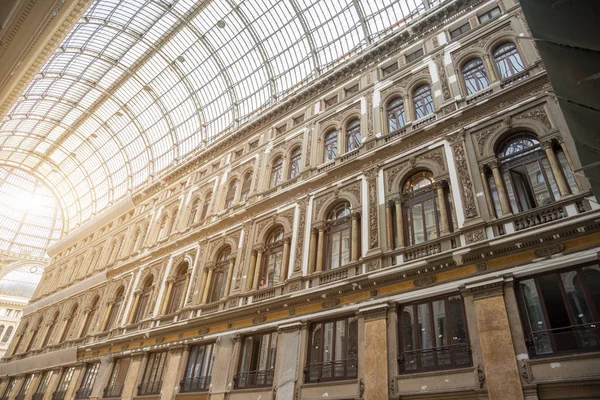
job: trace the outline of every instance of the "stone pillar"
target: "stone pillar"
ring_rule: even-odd
[[[497,278],[491,281],[477,283],[466,287],[473,295],[473,299],[483,362],[485,373],[485,382],[487,386],[489,398],[493,400],[512,399],[523,399],[523,393],[515,355],[513,351],[514,347],[503,293],[503,278]]]
[[[504,216],[512,214],[510,204],[508,198],[498,165],[498,161],[494,160],[489,163],[491,169],[498,194],[503,215]]]
[[[318,236],[316,262],[316,272],[318,273],[323,271],[324,255],[324,235],[325,227],[326,226],[322,225],[318,227]]]
[[[394,249],[395,247],[394,243],[393,228],[392,206],[391,202],[386,202],[385,206],[386,222],[386,233],[388,249]]]
[[[203,296],[208,276],[208,270],[205,266],[202,271],[201,274],[202,274],[200,283],[199,287],[199,291],[197,297],[197,302],[198,304],[202,304],[203,300]]]
[[[310,234],[309,252],[308,259],[308,274],[313,273],[315,272],[316,264],[316,259],[317,237],[318,233],[315,229],[311,229]]]
[[[449,226],[448,211],[447,209],[444,183],[443,181],[438,183],[437,190],[437,197],[441,220],[441,229],[440,231],[441,235],[448,234],[446,233],[450,232]]]
[[[402,206],[402,202],[401,198],[397,198],[393,201],[395,202],[396,220],[396,225],[398,240],[398,247],[403,247],[404,245],[404,235],[403,224],[402,217],[403,219]]]
[[[556,156],[550,139],[541,143],[541,147],[545,152],[548,160],[560,193],[562,197],[569,195],[570,191],[567,183],[563,174],[562,169]]]
[[[106,303],[106,307],[101,321],[100,328],[101,331],[105,331],[109,328],[106,326],[108,322],[108,318],[111,312],[114,305],[113,301],[111,300]]]
[[[169,303],[175,279],[174,277],[169,277],[167,280],[167,287],[166,285],[165,293],[162,300],[161,307],[159,314],[165,314],[169,305]]]
[[[134,297],[132,306],[127,320],[127,324],[131,324],[132,323],[136,313],[139,302],[141,291],[139,289],[134,292]]]
[[[66,391],[65,399],[70,399],[74,398],[75,393],[80,386],[83,377],[83,373],[85,368],[83,364],[76,366]]]
[[[388,304],[383,304],[360,309],[358,312],[364,316],[364,351],[362,354],[364,357],[364,368],[363,372],[364,380],[364,400],[374,400],[387,399],[389,394],[388,391],[389,386],[388,373],[388,351],[387,328],[387,314]]]
[[[252,290],[254,277],[254,273],[256,266],[257,252],[254,250],[251,251],[251,256],[249,268],[247,272],[246,281],[246,291],[248,291]]]
[[[573,161],[569,151],[562,137],[557,137],[556,139],[557,141],[560,145],[567,160],[567,162],[572,172],[573,171],[574,171],[576,167]],[[573,173],[576,183],[579,189],[579,190],[583,190],[584,186],[581,179],[581,176],[577,174]]]
[[[351,215],[351,233],[352,237],[351,250],[351,262],[356,262],[360,257],[359,251],[360,235],[359,224],[360,214],[357,212],[353,212]]]
[[[217,340],[215,352],[215,360],[212,373],[210,395],[211,400],[224,400],[225,396],[229,389],[231,389],[230,382],[237,366],[237,359],[236,354],[239,354],[239,351],[235,351],[236,344],[240,344],[234,340],[234,335],[231,334],[220,336]]]
[[[91,400],[97,400],[103,398],[104,390],[108,384],[115,362],[114,358],[109,356],[105,356],[100,358],[100,365],[98,373],[92,388],[92,391],[89,398]]]
[[[293,399],[294,395],[297,378],[299,374],[300,357],[303,357],[300,351],[301,341],[301,334],[302,322],[295,322],[295,323],[280,325],[278,329],[279,331],[277,345],[277,356],[274,382],[278,399]]]
[[[224,293],[224,297],[228,297],[230,293],[231,286],[234,269],[235,263],[235,257],[230,257],[228,270],[226,284]]]
[[[208,268],[208,273],[206,281],[204,285],[202,300],[201,304],[206,304],[207,300],[208,300],[208,296],[210,289],[212,278],[213,273],[214,271],[214,267],[205,267]]]
[[[170,348],[166,367],[164,371],[163,380],[161,391],[161,400],[171,400],[175,398],[177,388],[178,388],[181,375],[181,364],[183,359],[184,345],[180,345],[178,346],[174,346]]]
[[[493,82],[498,80],[497,74],[495,69],[488,55],[487,54],[483,56],[484,60],[484,61],[486,69],[487,70],[490,82]]]
[[[191,269],[188,269],[185,280],[181,295],[180,302],[178,309],[182,309],[185,305],[186,301],[188,288],[190,283],[191,273],[192,273]]]
[[[480,165],[479,167],[480,175],[484,190],[484,196],[485,198],[489,216],[494,218],[495,214],[495,208],[493,204],[492,196],[491,192],[487,178],[485,165]]]
[[[137,353],[132,356],[130,364],[125,379],[124,385],[121,396],[122,399],[131,399],[137,395],[137,387],[143,375],[143,371],[148,357],[148,353]]]
[[[290,248],[291,238],[287,236],[284,240],[283,248],[282,261],[281,276],[281,280],[282,282],[286,280],[287,280],[290,254]]]
[[[60,379],[62,370],[64,369],[60,368],[57,368],[55,369],[54,369],[51,377],[50,377],[48,385],[44,394],[42,400],[51,400],[53,394],[56,390],[58,386]]]
[[[264,249],[261,245],[261,247],[257,249],[257,255],[256,264],[254,270],[254,272],[252,290],[257,290],[259,286],[260,275],[262,266],[262,259],[264,251]]]
[[[43,375],[44,371],[36,371],[33,376],[30,384],[28,389],[25,394],[25,399],[31,399],[36,390],[39,385],[40,380]]]
[[[411,98],[409,94],[405,94],[407,95],[403,98],[405,114],[405,119],[408,124],[409,121],[413,121],[416,119],[414,114],[413,109],[411,102]]]

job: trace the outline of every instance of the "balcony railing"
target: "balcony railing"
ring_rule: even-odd
[[[472,362],[470,349],[466,343],[455,344],[424,349],[406,351],[401,353],[398,359],[401,371],[405,373],[420,372],[470,366]]]
[[[514,220],[515,230],[518,231],[550,222],[566,217],[567,214],[562,206],[557,206],[555,207],[535,209],[529,212],[517,215]]]
[[[585,324],[575,325],[536,331],[529,334],[526,338],[526,343],[532,356],[542,356],[573,353],[590,351],[600,349],[600,321]]]
[[[155,381],[153,382],[143,382],[138,385],[138,395],[155,395],[160,394],[161,389],[162,385],[162,381]]]
[[[91,388],[81,388],[77,390],[75,394],[75,399],[87,399],[90,397],[92,390]]]
[[[243,388],[267,387],[272,386],[273,382],[274,371],[273,368],[268,370],[261,370],[251,371],[240,373],[234,376],[234,386],[236,389]]]
[[[326,362],[314,363],[309,364],[304,368],[305,382],[308,383],[313,383],[340,380],[353,379],[357,378],[357,369],[358,361],[355,357],[351,359],[346,359]]]
[[[110,386],[105,388],[104,390],[103,397],[107,398],[116,397],[121,397],[122,392],[124,387],[124,385],[116,385],[114,386]]]
[[[37,393],[32,396],[32,400],[43,400],[45,393],[45,392],[41,393]]]
[[[52,400],[64,400],[66,395],[66,391],[55,391],[52,396]]]
[[[189,392],[194,392],[205,391],[209,389],[210,384],[211,380],[211,376],[201,376],[203,377],[185,378],[180,381],[180,391],[184,393]]]
[[[26,395],[24,394],[20,394],[16,396],[15,395],[15,400],[25,400]]]

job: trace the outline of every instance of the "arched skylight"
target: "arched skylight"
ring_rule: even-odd
[[[44,177],[56,188],[65,206],[65,222],[68,231],[90,218],[173,163],[232,131],[240,124],[255,117],[322,74],[399,29],[441,0],[222,0],[207,1],[187,0],[95,0],[10,110],[0,126],[0,159]]]
[[[31,298],[42,276],[43,270],[41,267],[32,265],[26,265],[10,272],[0,279],[0,295],[12,296],[26,298]]]

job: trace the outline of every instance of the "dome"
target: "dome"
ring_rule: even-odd
[[[18,255],[38,257],[46,257],[46,249],[62,236],[63,229],[62,211],[59,203],[53,193],[45,184],[35,177],[21,170],[15,168],[0,166],[0,226],[0,251],[5,251]]]
[[[37,286],[42,276],[43,270],[40,266],[32,265],[25,265],[8,273],[2,278],[0,280],[0,295],[26,298],[28,299],[32,297]]]

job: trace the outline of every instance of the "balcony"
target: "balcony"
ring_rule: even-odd
[[[206,391],[210,388],[211,376],[203,376],[201,377],[189,378],[185,378],[180,381],[180,390],[182,393],[195,392]]]
[[[52,400],[64,400],[66,396],[66,391],[55,391],[52,396]]]
[[[124,385],[116,385],[114,386],[106,387],[103,392],[103,397],[106,398],[120,398],[124,387]]]
[[[270,387],[273,383],[274,372],[273,368],[268,370],[261,370],[251,371],[240,373],[234,376],[234,387],[237,389],[247,388]]]
[[[90,395],[91,395],[92,389],[90,388],[81,388],[77,390],[75,394],[75,399],[89,399]]]
[[[32,396],[32,400],[43,400],[44,396],[45,396],[45,392],[41,393],[37,393]]]
[[[532,332],[525,339],[528,349],[532,357],[543,356],[569,354],[600,350],[600,321],[586,324],[574,325]]]
[[[138,394],[139,396],[150,395],[159,395],[162,387],[162,381],[155,381],[153,382],[143,382],[138,385]]]
[[[357,371],[358,361],[355,357],[351,359],[348,359],[308,364],[304,370],[305,383],[316,383],[340,380],[355,379],[357,378]]]
[[[401,373],[407,373],[431,371],[465,367],[470,366],[472,362],[470,349],[466,342],[457,344],[424,349],[413,350],[402,352],[398,358]]]

